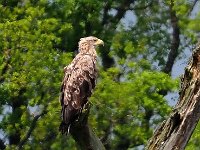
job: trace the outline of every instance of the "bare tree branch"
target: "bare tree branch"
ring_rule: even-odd
[[[105,148],[102,143],[99,139],[94,133],[88,123],[88,119],[90,108],[90,104],[88,103],[83,110],[82,114],[79,117],[78,121],[75,122],[71,125],[70,132],[73,137],[81,149],[82,150],[105,150]]]
[[[113,35],[116,31],[117,26],[121,19],[123,18],[131,4],[135,2],[135,0],[125,0],[121,2],[120,2],[118,7],[116,9],[117,11],[115,15],[114,16],[110,15],[109,16],[109,11],[114,7],[110,6],[112,5],[112,2],[106,2],[103,11],[103,16],[101,24],[103,25],[105,29],[108,29],[105,31],[111,34],[105,38],[110,39],[108,41],[112,38]],[[105,47],[103,51],[101,51],[102,60],[104,69],[111,68],[114,63],[114,59],[109,56],[110,48],[110,46],[105,45]],[[103,31],[99,31],[100,34]],[[103,39],[105,40],[107,39]]]
[[[20,150],[25,143],[26,143],[28,139],[31,135],[31,134],[35,128],[36,126],[36,124],[39,118],[46,114],[48,112],[46,110],[47,106],[45,106],[42,112],[34,117],[34,118],[30,126],[30,127],[25,136],[20,142],[18,146],[18,149]]]
[[[1,138],[0,140],[0,149],[3,150],[6,148],[5,143]]]
[[[114,16],[113,20],[117,20],[118,23],[121,19],[121,17],[122,19],[125,14],[128,9],[129,11],[130,5],[130,4],[135,2],[135,0],[125,0],[125,2],[124,0],[118,8],[116,8],[117,12],[118,13]]]
[[[195,6],[198,1],[199,0],[194,0],[194,1],[190,10],[189,11],[187,16],[190,16],[192,11],[193,11],[193,10]]]
[[[107,1],[106,0],[105,5],[103,9],[103,16],[102,23],[101,23],[103,26],[107,24],[108,23],[108,19],[109,17],[108,13],[111,8],[112,1]]]
[[[178,50],[180,43],[180,29],[178,25],[178,19],[176,15],[176,12],[173,10],[174,2],[175,1],[171,0],[170,12],[171,22],[173,31],[172,36],[173,36],[172,39],[170,50],[166,64],[163,70],[163,72],[168,73],[166,74],[170,74],[172,70],[172,68],[175,62],[175,60],[178,55]]]

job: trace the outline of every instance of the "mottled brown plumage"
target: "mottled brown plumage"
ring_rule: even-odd
[[[84,105],[88,102],[88,99],[91,95],[96,83],[97,73],[96,64],[97,56],[96,51],[95,49],[97,45],[102,44],[103,44],[103,41],[95,37],[91,36],[89,37],[81,38],[79,42],[79,53],[73,60],[69,65],[64,68],[65,75],[62,83],[60,101],[62,108],[61,115],[62,113],[62,122],[60,126],[60,130],[62,134],[66,133],[67,134],[69,132],[70,126],[78,117],[80,114]]]

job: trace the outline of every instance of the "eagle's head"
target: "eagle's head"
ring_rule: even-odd
[[[79,51],[82,52],[86,53],[90,51],[90,50],[94,50],[96,46],[100,45],[104,45],[104,42],[100,39],[97,38],[93,36],[88,36],[90,37],[81,38],[79,42]]]

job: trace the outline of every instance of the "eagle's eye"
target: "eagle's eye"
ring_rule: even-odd
[[[93,39],[94,42],[98,41],[96,40],[98,39]]]

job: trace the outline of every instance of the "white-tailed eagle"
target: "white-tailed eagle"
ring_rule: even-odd
[[[66,133],[67,134],[69,132],[70,126],[78,117],[80,114],[84,105],[88,102],[88,99],[91,95],[96,83],[97,73],[96,64],[97,58],[97,54],[95,48],[99,45],[104,44],[103,41],[95,37],[91,36],[83,38],[81,38],[79,42],[79,52],[77,55],[69,65],[64,68],[64,73],[65,71],[64,77],[61,88],[60,102],[62,107],[61,115],[62,117],[62,122],[59,129],[62,133],[62,134]]]

